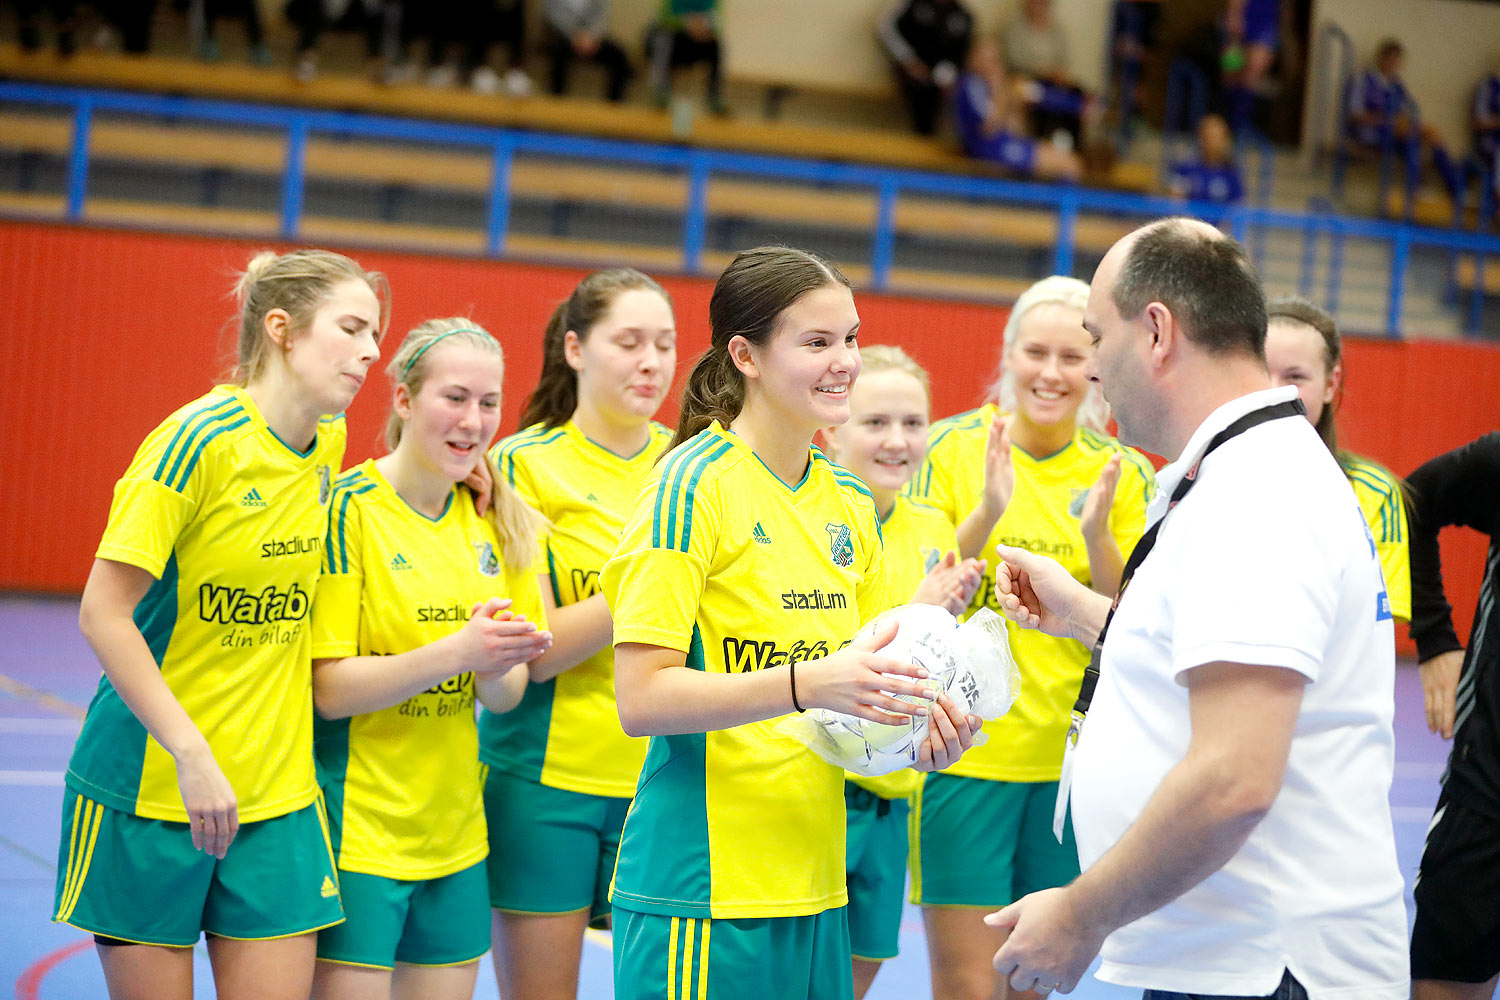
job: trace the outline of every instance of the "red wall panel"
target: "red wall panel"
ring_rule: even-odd
[[[142,437],[172,409],[203,392],[231,363],[235,333],[229,288],[258,244],[212,239],[0,221],[0,418],[0,588],[75,591],[81,587],[107,514],[112,487]],[[1500,350],[1480,345],[1351,340],[1346,346],[1348,377],[1341,423],[1346,445],[1404,474],[1426,459],[1500,425]],[[501,338],[508,360],[503,430],[513,429],[522,399],[539,371],[541,333],[553,305],[568,293],[583,271],[504,262],[360,251],[353,254],[367,267],[387,272],[395,293],[390,351],[409,327],[431,316],[469,315]],[[861,293],[858,299],[865,342],[899,342],[931,370],[937,415],[976,406],[993,373],[1005,308]],[[707,306],[712,284],[702,279],[666,278],[681,329],[679,376],[707,342]],[[1474,605],[1484,549],[1477,536],[1456,533],[1443,541],[1453,603],[1466,628]],[[388,398],[384,379],[373,379],[349,412],[351,465],[375,452]]]

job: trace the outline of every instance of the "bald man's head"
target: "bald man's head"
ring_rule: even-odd
[[[1181,217],[1159,220],[1131,233],[1112,248],[1101,268],[1112,269],[1111,298],[1122,319],[1138,317],[1150,302],[1161,302],[1183,328],[1190,341],[1211,354],[1246,354],[1263,360],[1266,323],[1265,292],[1242,246],[1205,222]]]

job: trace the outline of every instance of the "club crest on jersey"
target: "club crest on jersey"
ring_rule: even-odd
[[[920,551],[923,557],[924,573],[929,573],[938,563],[941,557],[939,550],[935,548],[921,547]]]
[[[1085,506],[1086,501],[1089,491],[1089,487],[1079,487],[1071,489],[1071,497],[1068,509],[1069,514],[1076,519],[1080,519]]]
[[[854,552],[850,530],[846,524],[827,523],[825,527],[830,537],[830,551],[832,560],[836,566],[847,568],[852,565],[854,558]]]
[[[328,504],[331,494],[331,473],[327,464],[318,466],[317,474],[318,478],[318,501],[320,506]]]
[[[474,546],[478,559],[478,570],[487,577],[494,577],[498,575],[500,570],[500,564],[492,543],[487,541],[481,543],[475,542]]]

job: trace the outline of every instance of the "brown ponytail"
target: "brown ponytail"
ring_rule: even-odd
[[[726,425],[738,416],[745,401],[744,375],[736,368],[728,352],[729,341],[738,336],[761,348],[770,342],[782,313],[807,292],[834,285],[853,289],[847,278],[825,259],[812,252],[781,246],[766,246],[739,252],[717,280],[710,302],[711,345],[695,364],[684,387],[678,426],[668,451],[697,434],[715,420]]]
[[[581,342],[586,340],[594,327],[605,317],[619,295],[629,290],[647,290],[657,292],[671,306],[671,297],[662,286],[647,275],[630,268],[615,268],[594,272],[583,279],[568,297],[560,302],[549,319],[544,336],[542,369],[537,385],[525,402],[520,420],[521,429],[539,424],[549,429],[561,425],[571,418],[578,405],[578,375],[565,359],[565,333],[573,331]]]

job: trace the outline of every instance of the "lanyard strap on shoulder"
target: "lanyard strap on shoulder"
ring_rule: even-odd
[[[1089,663],[1085,669],[1078,697],[1072,712],[1069,739],[1074,741],[1088,710],[1098,681],[1104,642],[1116,610],[1131,579],[1153,548],[1161,528],[1171,511],[1195,485],[1202,462],[1209,454],[1229,440],[1263,423],[1280,418],[1299,416],[1305,418],[1307,411],[1299,398],[1264,407],[1242,416],[1212,438],[1202,454],[1174,489],[1166,511],[1139,540],[1125,564],[1120,583],[1103,626],[1093,647]]]

